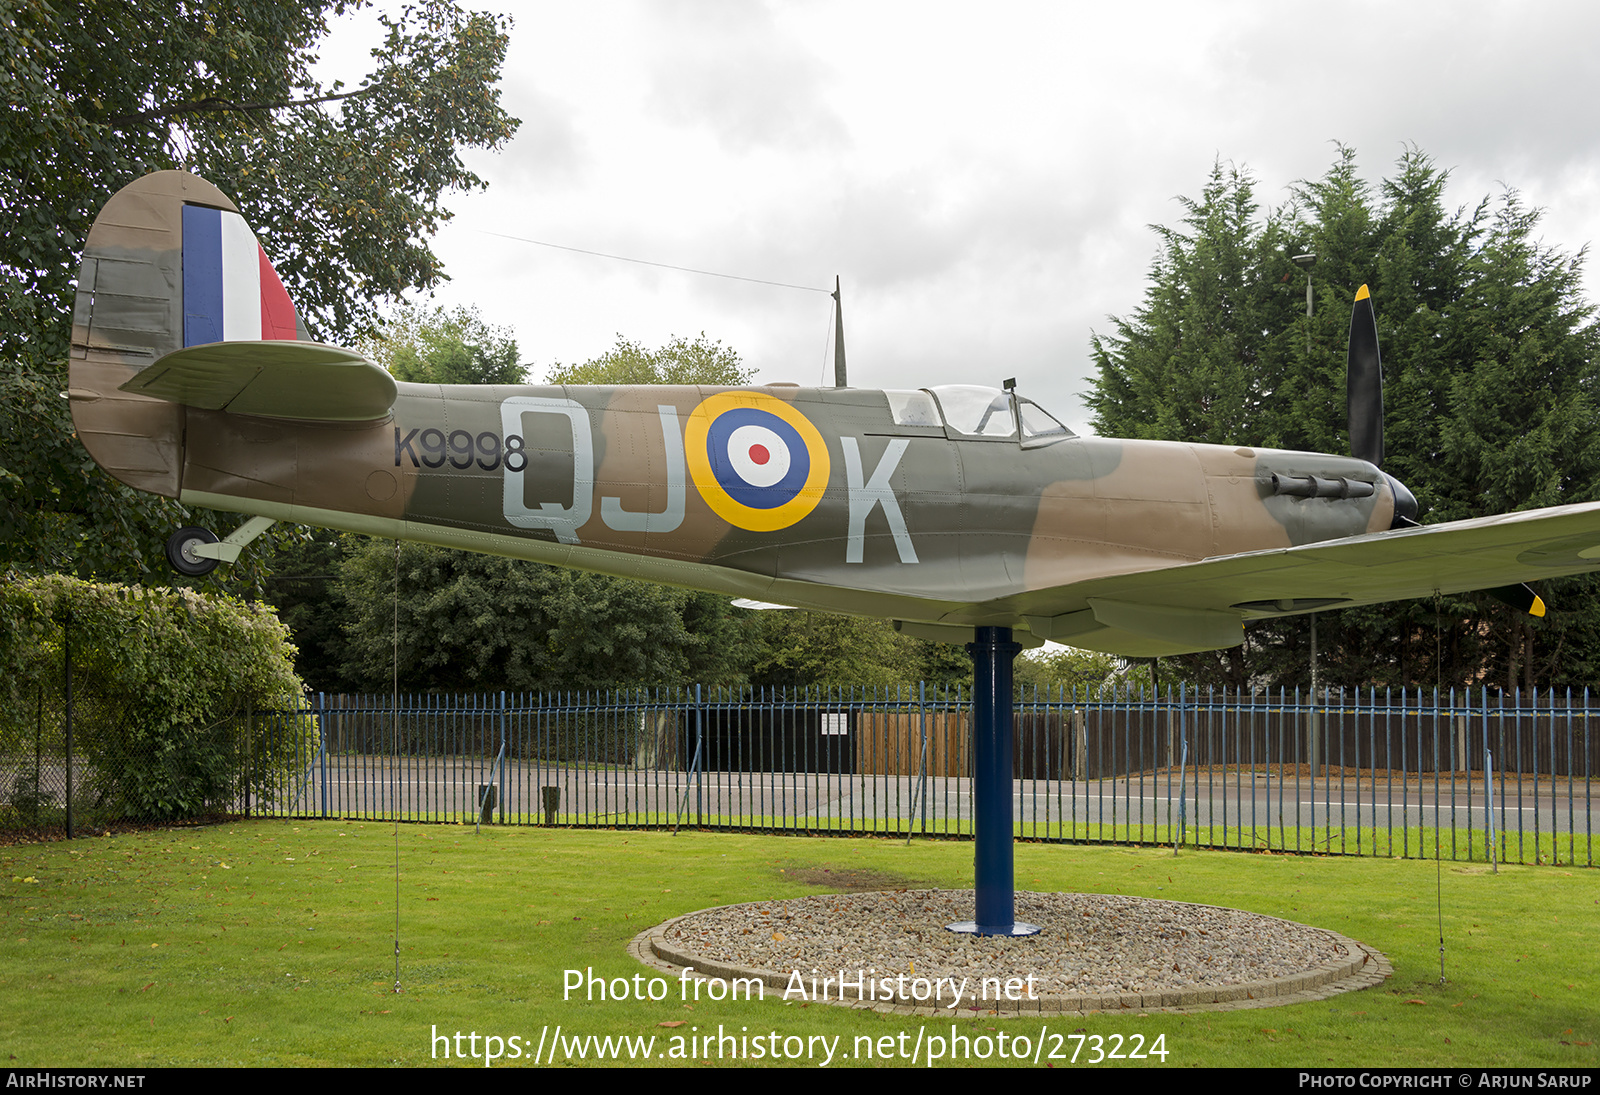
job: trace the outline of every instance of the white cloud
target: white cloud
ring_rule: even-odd
[[[1089,333],[1139,305],[1157,242],[1146,226],[1181,218],[1174,195],[1199,193],[1215,158],[1250,167],[1264,205],[1285,202],[1296,179],[1319,177],[1335,159],[1334,139],[1355,148],[1365,177],[1379,180],[1410,141],[1453,172],[1447,204],[1470,204],[1508,184],[1545,211],[1545,241],[1576,251],[1600,228],[1600,104],[1592,93],[1600,10],[1577,4],[1348,4],[1335,11],[1244,3],[1146,3],[1115,7],[1028,3],[660,3],[518,3],[504,103],[527,124],[504,154],[470,158],[491,189],[455,202],[461,217],[438,241],[456,279],[442,297],[479,303],[491,321],[515,325],[527,358],[577,360],[605,351],[619,332],[648,343],[701,330],[734,346],[769,379],[820,380],[830,307],[825,297],[564,254],[483,235],[483,228],[665,262],[820,287],[843,275],[853,382],[879,387],[1018,376],[1024,388],[1077,427],[1087,418],[1078,400],[1090,376]]]

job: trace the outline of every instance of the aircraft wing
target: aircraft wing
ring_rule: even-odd
[[[1585,503],[1358,536],[1315,544],[1218,557],[1184,565],[1087,581],[1054,592],[1088,604],[1088,608],[1056,615],[1028,615],[1033,632],[1057,641],[1136,656],[1220,648],[1240,642],[1242,620],[1492,588],[1600,570],[1600,503]]]
[[[196,345],[165,354],[120,386],[119,390],[198,408],[269,417],[317,421],[370,421],[386,417],[396,398],[396,386],[391,374],[355,351],[318,343],[276,340],[219,342]]]

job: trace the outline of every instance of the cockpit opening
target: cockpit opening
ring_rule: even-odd
[[[962,437],[995,440],[1019,438],[1024,448],[1037,447],[1073,437],[1073,433],[1032,400],[990,387],[977,385],[941,385],[930,389],[885,391],[894,423],[901,426],[942,427],[950,434]]]

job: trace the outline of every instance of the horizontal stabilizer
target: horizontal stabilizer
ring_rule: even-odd
[[[388,372],[355,351],[318,343],[278,340],[218,342],[188,347],[164,355],[122,385],[119,390],[196,408],[277,418],[318,421],[371,421],[387,416],[396,398],[396,384]]]

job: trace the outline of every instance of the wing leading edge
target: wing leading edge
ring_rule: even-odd
[[[1159,570],[1093,580],[1050,591],[1048,600],[1089,607],[1053,615],[1024,614],[1034,633],[1054,640],[1132,656],[1150,656],[1226,647],[1241,642],[1243,620],[1484,589],[1600,570],[1600,503],[1585,503],[1351,537],[1317,544],[1219,557]]]

